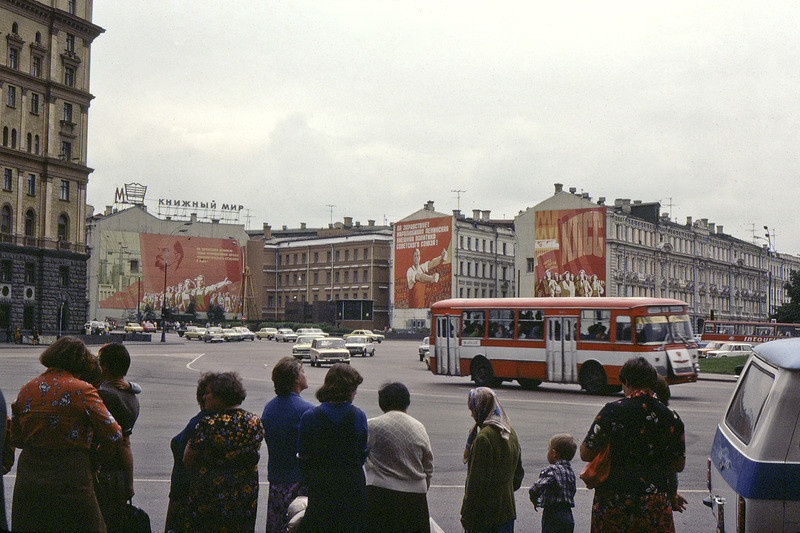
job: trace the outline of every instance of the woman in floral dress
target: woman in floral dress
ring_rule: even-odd
[[[589,462],[610,442],[611,466],[608,478],[595,489],[591,521],[592,533],[613,532],[674,532],[669,485],[670,475],[683,470],[685,463],[684,425],[676,414],[652,396],[658,373],[643,357],[628,360],[620,370],[619,376],[626,398],[606,404],[595,419],[580,449],[581,460]]]
[[[210,412],[199,419],[186,446],[183,461],[189,473],[189,486],[184,517],[185,523],[183,531],[254,531],[257,510],[259,449],[263,438],[263,426],[259,417],[238,407],[247,396],[238,374],[232,373],[204,374],[199,383],[203,385],[202,408]]]

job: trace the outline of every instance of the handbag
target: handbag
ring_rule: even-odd
[[[579,477],[584,481],[588,489],[593,489],[599,485],[607,479],[610,473],[611,459],[610,442],[608,442],[582,470]]]
[[[124,505],[122,511],[122,526],[125,533],[152,533],[150,520],[148,514],[142,509],[134,506],[131,500],[128,500]]]

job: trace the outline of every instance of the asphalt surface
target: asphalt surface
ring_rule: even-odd
[[[133,361],[129,377],[142,386],[141,414],[132,437],[136,479],[134,503],[149,512],[154,532],[163,530],[172,464],[169,441],[197,411],[194,388],[201,371],[235,370],[242,376],[249,395],[242,407],[258,414],[273,394],[269,374],[275,362],[291,351],[291,344],[261,341],[211,345],[182,339],[171,333],[167,343],[128,343]],[[467,378],[436,376],[427,371],[417,356],[418,341],[387,341],[378,346],[375,358],[354,358],[352,364],[365,377],[354,403],[370,417],[381,414],[377,404],[377,389],[384,381],[395,380],[405,382],[413,396],[409,413],[426,425],[435,454],[435,471],[429,495],[430,514],[447,533],[460,531],[459,514],[466,468],[461,459],[471,420],[466,405],[467,392],[474,386]],[[526,492],[546,463],[546,444],[553,433],[571,432],[579,442],[603,404],[620,396],[590,396],[574,385],[545,384],[535,391],[524,391],[512,382],[496,389],[521,441],[525,474],[522,489],[516,493],[518,533],[541,531],[541,514],[534,511]],[[687,468],[680,475],[680,491],[689,501],[687,512],[675,514],[676,531],[714,531],[713,515],[701,502],[706,493],[706,460],[717,424],[734,387],[735,376],[701,375],[698,383],[673,386],[671,407],[680,414],[686,426]],[[9,405],[22,385],[43,371],[37,360],[43,347],[0,345],[0,387]],[[592,493],[579,480],[575,511],[576,531],[589,531]],[[261,484],[257,530],[264,530],[266,506],[266,447],[259,464]],[[306,367],[310,387],[302,396],[312,402],[327,369]],[[4,477],[6,507],[9,512],[15,471]],[[577,473],[584,465],[577,456],[572,463]]]

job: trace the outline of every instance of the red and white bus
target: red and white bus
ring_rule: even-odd
[[[697,348],[687,310],[688,304],[680,300],[651,298],[503,298],[499,299],[453,299],[440,301],[431,306],[432,320],[430,367],[433,374],[471,377],[478,386],[495,386],[503,381],[516,380],[523,388],[536,388],[541,382],[576,383],[592,394],[618,391],[621,387],[618,377],[621,366],[631,357],[644,356],[671,384],[697,381]]]
[[[785,338],[800,337],[800,324],[788,323],[762,322],[732,321],[714,320],[716,321],[705,321],[703,325],[703,332],[700,338],[704,341],[731,341],[751,343],[755,344]]]

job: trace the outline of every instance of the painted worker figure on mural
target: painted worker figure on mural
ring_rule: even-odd
[[[563,279],[561,283],[562,289],[561,296],[570,297],[575,297],[576,293],[576,289],[574,281],[574,276],[571,272],[567,271],[562,276]]]
[[[602,297],[604,294],[604,282],[600,280],[596,274],[591,276],[592,290],[592,295],[598,297]]]
[[[592,286],[590,278],[586,274],[585,270],[580,270],[578,278],[578,290],[580,296],[588,297],[592,297]]]
[[[215,291],[231,284],[232,282],[226,277],[223,281],[207,286],[205,285],[204,276],[201,274],[194,279],[195,287],[192,293],[197,309],[206,310],[210,304],[211,296]]]
[[[543,286],[544,290],[544,295],[548,297],[557,297],[561,295],[561,287],[556,277],[555,277],[550,269],[545,270],[545,277],[542,281]]]
[[[407,273],[407,278],[409,293],[409,308],[422,308],[427,307],[425,299],[425,289],[428,283],[435,283],[439,281],[439,272],[431,273],[431,271],[447,260],[447,250],[443,249],[440,255],[428,261],[421,263],[421,253],[418,247],[414,250],[413,261],[413,265],[408,268]]]

